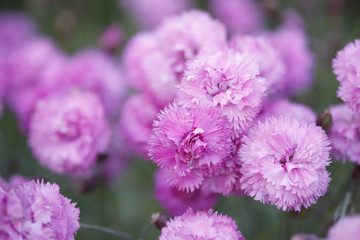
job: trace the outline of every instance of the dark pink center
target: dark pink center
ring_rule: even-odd
[[[181,142],[179,146],[178,154],[179,153],[180,154],[180,158],[183,163],[190,164],[195,160],[199,159],[204,151],[207,149],[207,145],[203,140],[202,132],[203,134],[203,129],[197,128],[196,127],[193,131],[189,132]]]

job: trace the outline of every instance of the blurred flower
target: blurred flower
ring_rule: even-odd
[[[217,203],[218,199],[217,194],[201,189],[196,190],[193,192],[180,191],[176,189],[171,187],[166,178],[162,170],[158,170],[155,174],[155,197],[167,211],[174,215],[181,215],[190,207],[196,211],[198,210],[211,208]]]
[[[263,121],[267,118],[273,116],[273,117],[277,117],[283,115],[283,116],[287,116],[298,119],[299,120],[305,120],[305,121],[310,123],[312,122],[316,122],[316,115],[313,110],[309,107],[300,103],[295,103],[285,99],[279,99],[265,104],[262,111],[257,118],[258,121]]]
[[[181,108],[174,104],[169,104],[160,114],[154,124],[153,133],[149,141],[149,156],[160,168],[164,169],[164,173],[171,186],[181,191],[193,192],[195,189],[199,189],[206,176],[210,176],[215,174],[222,163],[230,153],[231,149],[231,133],[226,118],[222,117],[220,113],[214,110],[201,108],[189,109]]]
[[[76,176],[87,175],[90,171],[92,166],[96,163],[97,155],[106,152],[109,143],[110,135],[110,129],[106,120],[103,107],[97,97],[91,93],[81,92],[71,92],[66,95],[47,99],[39,102],[30,123],[29,144],[34,154],[38,159],[40,163],[47,167],[54,172],[61,174],[67,173]]]
[[[168,17],[179,13],[190,8],[193,5],[191,0],[119,0],[120,6],[127,10],[131,12],[131,16],[136,20],[137,24],[141,27],[150,29],[155,27],[161,23],[165,19]]]
[[[259,76],[259,65],[254,57],[246,53],[240,53],[230,49],[225,49],[222,51],[204,51],[196,58],[188,64],[188,68],[180,85],[177,100],[179,105],[187,107],[201,106],[208,107],[216,107],[225,116],[231,124],[235,137],[239,137],[241,133],[245,130],[261,109],[267,86],[264,79]]]
[[[15,50],[28,40],[35,35],[36,31],[36,25],[29,17],[22,13],[12,12],[2,12],[0,15],[0,57],[8,56],[11,52]]]
[[[69,240],[74,239],[74,236],[79,227],[79,209],[75,207],[75,203],[71,203],[70,199],[65,197],[60,194],[58,185],[36,181],[29,181],[29,182],[10,187],[6,187],[0,186],[0,208],[2,215],[0,219],[0,238],[6,240],[20,239],[29,240],[33,239],[44,240],[52,239],[65,240]]]
[[[344,239],[349,240],[358,240],[360,235],[360,215],[353,215],[351,216],[345,216],[345,217],[341,219],[332,226],[328,232],[326,240],[340,240]]]
[[[124,106],[118,126],[118,133],[123,135],[127,145],[130,146],[134,153],[138,154],[144,158],[148,158],[148,142],[150,138],[152,131],[152,126],[153,122],[157,115],[160,110],[143,94],[136,94],[138,95],[133,95],[128,98]]]
[[[106,51],[111,52],[115,50],[116,50],[117,46],[118,48],[122,42],[124,38],[124,35],[123,30],[120,26],[116,25],[111,25],[107,27],[101,35],[99,39],[99,43],[100,47]]]
[[[96,94],[101,101],[105,109],[108,119],[113,120],[116,118],[119,112],[126,89],[125,82],[121,71],[111,57],[100,51],[88,49],[77,52],[68,64],[67,70],[65,76],[72,86],[78,88],[86,90]]]
[[[161,231],[161,235],[159,236],[159,240],[173,240],[196,239],[203,239],[232,240],[245,240],[240,231],[237,230],[237,226],[235,222],[232,218],[225,215],[219,214],[216,211],[214,214],[213,210],[194,212],[190,207],[184,214],[168,221],[166,225]]]
[[[254,0],[210,0],[210,10],[214,13],[215,17],[224,23],[230,32],[245,33],[249,33],[259,29],[263,26],[264,19],[263,18],[262,10]]]
[[[332,151],[335,158],[341,160],[345,162],[346,160],[360,164],[360,114],[356,113],[351,110],[344,104],[334,106],[330,107],[330,112],[332,117],[333,123],[330,132],[329,137],[331,141],[332,147]]]
[[[154,31],[149,33],[140,33],[133,38],[125,49],[123,58],[127,78],[130,83],[141,90],[157,103],[162,108],[174,100],[176,93],[176,86],[181,80],[186,66],[186,62],[194,58],[201,49],[206,47],[215,48],[219,48],[226,45],[226,31],[224,26],[219,22],[211,18],[210,15],[204,12],[194,10],[169,18]]]
[[[340,82],[340,86],[338,90],[338,96],[353,110],[360,113],[360,39],[355,39],[354,41],[347,44],[343,50],[337,52],[336,57],[333,61],[333,66],[334,72],[337,76],[338,81]]]
[[[13,110],[19,119],[20,124],[23,130],[27,132],[29,125],[30,118],[34,110],[36,104],[38,100],[51,96],[60,94],[67,89],[69,85],[63,77],[63,73],[65,68],[66,57],[55,45],[50,39],[39,37],[28,41],[15,50],[9,60],[8,70],[9,81],[6,99]]]
[[[324,131],[313,123],[308,123],[303,120],[284,116],[266,118],[264,122],[260,122],[249,130],[248,134],[243,139],[243,143],[239,151],[239,155],[242,162],[241,170],[242,176],[240,181],[241,187],[247,194],[264,203],[268,203],[276,205],[278,209],[300,211],[303,205],[306,209],[312,204],[316,203],[317,199],[326,193],[330,180],[330,173],[325,170],[330,163],[329,153],[330,149],[330,143]]]
[[[284,85],[285,65],[279,51],[273,47],[266,37],[258,36],[235,35],[230,41],[229,46],[241,52],[246,52],[249,54],[254,56],[260,65],[260,76],[264,78],[268,83],[268,91],[269,95],[273,96],[277,96],[279,92],[283,91]]]
[[[284,85],[283,90],[283,94],[288,95],[295,95],[309,88],[313,82],[312,71],[314,64],[314,57],[308,46],[309,40],[307,35],[302,25],[302,20],[299,15],[293,12],[289,12],[286,16],[286,21],[279,29],[274,32],[266,34],[265,37],[269,39],[272,44],[280,53],[282,59],[285,64],[286,72],[282,81]]]

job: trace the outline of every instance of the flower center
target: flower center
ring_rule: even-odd
[[[178,152],[180,155],[180,159],[183,163],[190,164],[195,160],[199,159],[204,151],[207,149],[207,143],[204,142],[202,134],[204,130],[200,128],[195,128],[194,130],[188,133],[187,134],[185,138],[181,141]]]
[[[295,146],[287,150],[286,151],[284,155],[283,154],[279,161],[281,165],[283,165],[285,168],[286,163],[292,162],[293,157],[294,159],[295,150],[297,147],[297,145],[295,145]]]
[[[72,141],[76,139],[81,135],[81,131],[79,125],[79,121],[78,123],[79,118],[78,114],[75,112],[66,112],[64,115],[64,119],[62,124],[57,131],[56,134],[58,138],[66,141]]]

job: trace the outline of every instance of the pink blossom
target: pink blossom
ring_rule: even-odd
[[[248,134],[243,139],[243,144],[239,151],[239,155],[242,162],[241,170],[242,176],[240,181],[241,187],[247,194],[264,203],[268,203],[276,205],[278,209],[300,211],[303,205],[306,209],[312,204],[316,203],[317,199],[326,193],[330,180],[330,173],[326,171],[326,167],[330,164],[329,152],[331,148],[330,143],[324,131],[313,123],[308,123],[303,120],[284,116],[266,118],[264,122],[260,122],[249,130]]]
[[[104,110],[100,102],[96,96],[90,93],[82,92],[71,92],[66,95],[50,98],[39,102],[30,123],[29,144],[34,154],[38,159],[40,163],[56,173],[61,174],[67,173],[75,176],[88,174],[92,166],[96,163],[97,155],[106,152],[108,146],[110,135],[110,129],[106,120]]]
[[[119,1],[120,5],[127,10],[131,12],[131,14],[135,19],[137,24],[141,27],[150,29],[155,27],[161,23],[165,19],[170,16],[181,13],[183,11],[189,9],[192,5],[192,0],[124,0],[121,1]]]
[[[188,68],[180,85],[177,100],[180,105],[187,107],[201,106],[208,107],[214,107],[220,110],[228,119],[231,124],[235,137],[239,137],[241,133],[245,130],[261,109],[267,86],[264,79],[259,76],[259,65],[255,58],[246,53],[240,53],[230,49],[225,49],[222,51],[204,51],[195,59],[188,64]]]
[[[286,69],[282,58],[281,57],[279,50],[274,48],[268,39],[262,36],[250,36],[236,35],[232,37],[229,46],[241,52],[247,52],[255,57],[259,63],[260,67],[260,76],[265,78],[269,85],[268,89],[270,95],[275,96],[280,92],[284,90],[284,82],[283,84]]]
[[[312,53],[309,48],[309,40],[302,23],[300,16],[293,12],[290,12],[286,17],[285,23],[276,31],[267,35],[272,44],[280,53],[284,63],[285,63],[286,72],[283,80],[284,88],[283,94],[288,95],[295,95],[305,90],[311,86],[313,81],[312,71],[314,64],[314,58]]]
[[[263,26],[263,22],[264,22],[262,10],[255,1],[251,0],[210,0],[210,10],[214,13],[215,17],[224,23],[230,32],[249,33],[259,29]]]
[[[28,41],[15,50],[9,60],[8,70],[9,82],[6,98],[10,106],[19,119],[22,129],[26,131],[28,130],[30,118],[34,110],[37,101],[46,97],[59,94],[62,92],[69,86],[67,82],[63,77],[63,73],[65,68],[66,58],[64,54],[59,50],[51,40],[44,38],[35,38]]]
[[[152,126],[153,122],[157,115],[160,110],[157,106],[155,106],[145,95],[140,94],[134,95],[129,98],[124,105],[124,106],[118,127],[118,132],[123,135],[127,143],[135,153],[145,158],[148,158],[147,154],[148,150],[147,148],[148,144],[152,131]]]
[[[110,52],[116,50],[117,46],[118,48],[122,42],[124,38],[124,36],[123,29],[119,26],[114,24],[109,26],[104,30],[99,39],[99,43],[100,47],[106,51]]]
[[[328,232],[326,240],[340,240],[344,239],[349,240],[358,240],[360,235],[360,215],[351,215],[349,216],[345,216],[345,217],[341,219],[332,226]]]
[[[341,83],[337,92],[338,97],[339,97],[347,104],[349,108],[358,113],[360,113],[360,78],[356,78],[358,79],[350,79]]]
[[[189,109],[181,108],[175,104],[171,104],[162,111],[154,123],[153,133],[149,141],[149,156],[159,167],[164,169],[164,173],[171,186],[181,191],[193,192],[195,189],[199,189],[206,176],[215,175],[217,170],[230,153],[231,149],[231,133],[226,118],[222,117],[219,112],[214,109],[197,108],[193,109]]]
[[[334,72],[337,76],[337,80],[341,83],[345,81],[349,81],[357,79],[360,79],[360,39],[355,39],[354,42],[351,42],[346,45],[343,50],[338,51],[336,55],[336,58],[334,58],[332,64]]]
[[[175,217],[167,222],[165,227],[161,231],[161,235],[159,236],[159,240],[187,240],[196,239],[203,240],[207,239],[228,240],[245,240],[240,231],[237,230],[237,226],[234,220],[226,215],[218,214],[216,211],[214,214],[213,210],[194,212],[190,207],[183,215]]]
[[[276,117],[283,115],[283,116],[287,116],[299,119],[299,120],[303,119],[307,122],[316,122],[317,117],[313,110],[309,107],[300,103],[295,103],[285,99],[279,99],[268,103],[264,105],[262,112],[259,115],[257,119],[258,121],[262,121],[271,116]]]
[[[65,240],[69,240],[74,239],[74,236],[79,227],[79,209],[75,207],[75,203],[71,203],[70,199],[65,197],[60,194],[58,185],[36,181],[31,181],[11,188],[4,188],[0,186],[0,210],[3,214],[0,219],[0,237],[5,240],[20,239],[29,240],[33,239],[44,240],[52,239]]]
[[[155,196],[156,198],[166,210],[175,215],[181,215],[190,207],[195,210],[208,209],[213,207],[217,203],[218,199],[217,194],[212,193],[203,189],[196,190],[193,192],[180,191],[176,189],[171,187],[167,181],[165,176],[162,170],[158,170],[155,174]]]
[[[351,110],[344,104],[334,106],[330,107],[330,110],[333,122],[329,136],[332,146],[332,152],[336,159],[342,160],[344,162],[346,160],[360,164],[360,142],[359,138],[360,134],[360,114],[356,113]]]
[[[194,10],[169,18],[154,31],[147,33],[141,33],[132,39],[126,48],[124,54],[124,64],[127,78],[130,83],[141,90],[157,103],[161,108],[174,100],[176,93],[176,85],[181,81],[186,65],[187,61],[194,58],[200,50],[206,47],[219,48],[226,45],[226,31],[224,26],[219,22],[211,18],[210,15],[204,12]]]
[[[75,87],[89,91],[97,95],[101,101],[105,109],[108,118],[112,120],[116,117],[120,109],[120,107],[126,88],[122,73],[112,58],[100,51],[96,50],[89,50],[91,49],[78,52],[76,54],[71,60],[68,65],[66,76],[71,83],[73,87]]]
[[[2,12],[0,15],[0,56],[9,56],[10,53],[27,41],[27,40],[35,35],[36,29],[35,23],[27,16],[25,14],[17,12]]]

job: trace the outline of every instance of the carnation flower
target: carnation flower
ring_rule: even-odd
[[[61,174],[68,173],[72,175],[84,175],[89,173],[91,167],[95,164],[98,154],[105,153],[108,146],[110,135],[110,129],[106,120],[104,110],[100,102],[97,97],[90,93],[82,92],[71,92],[69,94],[40,101],[32,118],[30,123],[29,144],[33,152],[41,164],[47,167],[54,172]]]
[[[130,14],[134,17],[137,23],[140,27],[147,28],[154,28],[159,24],[166,18],[175,14],[177,14],[187,9],[189,9],[192,4],[192,0],[128,0],[124,1],[119,1],[120,5],[133,14]]]
[[[124,54],[124,64],[127,78],[130,84],[138,88],[150,98],[154,100],[161,108],[174,100],[177,89],[174,87],[180,82],[184,72],[187,61],[194,58],[201,49],[207,47],[219,48],[226,45],[226,31],[224,26],[220,22],[213,20],[208,13],[193,10],[180,15],[171,17],[158,27],[156,31],[147,33],[141,33],[135,36],[130,42],[126,48]]]
[[[316,203],[317,199],[325,194],[330,181],[330,173],[326,171],[326,167],[330,164],[329,152],[330,150],[329,141],[324,131],[314,123],[310,123],[294,118],[281,116],[267,118],[264,122],[260,122],[249,130],[248,134],[243,139],[243,144],[239,151],[239,155],[242,162],[241,170],[242,176],[240,180],[241,188],[247,194],[264,203],[268,203],[276,205],[278,209],[299,211],[303,205],[306,209],[312,204]]]
[[[216,211],[214,214],[213,210],[194,212],[190,207],[183,215],[175,217],[167,222],[165,227],[161,231],[161,235],[159,236],[159,240],[167,240],[202,239],[233,240],[245,240],[240,231],[237,230],[237,226],[235,222],[232,218],[225,215],[219,214]]]
[[[272,46],[268,39],[264,37],[260,36],[256,37],[254,36],[250,36],[236,35],[230,40],[229,46],[241,52],[247,52],[255,57],[259,63],[260,67],[260,76],[265,78],[268,83],[269,95],[276,96],[279,92],[283,91],[284,85],[285,65],[279,51]]]
[[[66,58],[64,54],[59,50],[51,40],[44,38],[36,38],[28,41],[16,50],[14,52],[10,58],[8,68],[9,83],[6,98],[10,106],[19,119],[20,124],[23,130],[27,132],[29,125],[30,118],[34,110],[37,101],[47,97],[59,94],[67,89],[69,85],[63,77],[63,73],[65,68]]]
[[[169,183],[168,183],[162,170],[158,170],[155,174],[155,197],[167,211],[174,215],[181,215],[190,207],[195,210],[208,209],[213,207],[217,203],[218,199],[217,194],[212,193],[203,189],[196,190],[193,192],[180,191],[176,189],[171,187]]]
[[[341,83],[338,90],[337,95],[347,104],[349,108],[358,113],[360,113],[360,78],[356,78],[358,79],[348,79],[348,80]]]
[[[215,174],[217,170],[230,153],[231,149],[231,132],[227,120],[218,112],[214,109],[199,108],[189,109],[181,108],[175,104],[171,104],[162,111],[154,123],[153,133],[149,141],[149,156],[159,167],[164,169],[164,173],[171,186],[176,188],[181,191],[193,192],[195,189],[199,189],[206,176],[210,176]]]
[[[252,32],[261,28],[263,24],[263,18],[262,12],[256,1],[250,0],[210,0],[210,10],[214,13],[215,17],[224,23],[230,32],[247,33]]]
[[[44,240],[52,239],[63,240],[69,240],[74,239],[74,236],[79,227],[79,209],[75,207],[75,203],[71,203],[70,199],[63,196],[59,193],[59,186],[55,184],[45,183],[42,181],[31,181],[26,183],[9,188],[0,186],[0,211],[3,214],[0,219],[0,237],[5,240],[20,239],[29,240],[33,239]]]
[[[27,16],[25,14],[16,12],[2,12],[0,15],[0,56],[4,57],[7,56],[22,44],[30,38],[35,35],[36,29],[35,23]]]
[[[135,153],[145,158],[148,158],[147,154],[148,150],[147,148],[149,139],[151,135],[152,131],[152,124],[158,113],[160,109],[158,109],[145,95],[137,94],[139,95],[134,95],[129,98],[124,105],[124,106],[118,127],[118,132],[123,134],[127,144],[130,146]]]
[[[97,95],[101,101],[105,109],[108,118],[112,120],[116,117],[120,109],[120,105],[125,92],[125,86],[122,74],[119,68],[111,58],[103,52],[96,50],[84,50],[77,53],[69,63],[66,76],[73,86],[89,91]]]
[[[109,52],[116,50],[117,46],[118,48],[122,42],[124,38],[124,35],[123,30],[120,26],[116,25],[111,25],[107,27],[101,35],[99,39],[99,43],[100,47],[106,51],[110,51]]]
[[[283,94],[288,95],[295,95],[307,89],[313,83],[312,70],[314,63],[314,57],[308,46],[309,42],[308,37],[302,25],[302,20],[299,15],[295,14],[294,12],[290,12],[286,17],[286,23],[276,31],[265,36],[265,37],[269,39],[274,47],[276,49],[280,52],[282,59],[285,64],[286,71],[283,80],[284,88]]]
[[[337,52],[336,56],[333,60],[332,64],[334,72],[337,76],[337,80],[341,83],[345,81],[358,80],[359,82],[360,76],[360,39],[355,39],[354,42],[351,42],[346,45],[343,50]]]
[[[263,78],[259,77],[259,65],[255,58],[246,53],[240,53],[230,49],[225,49],[222,51],[205,51],[188,64],[188,68],[180,85],[177,100],[181,106],[189,107],[200,106],[217,108],[226,116],[231,124],[234,131],[234,136],[239,137],[242,132],[245,131],[249,124],[256,116],[261,109],[267,86]]]
[[[344,104],[334,106],[330,107],[330,112],[332,117],[333,123],[329,136],[332,146],[332,152],[336,158],[342,160],[343,162],[346,160],[360,164],[360,142],[359,138],[360,134],[360,114],[356,113],[351,110]]]
[[[262,111],[257,118],[258,121],[262,121],[271,116],[276,117],[283,115],[283,116],[287,116],[301,120],[303,119],[307,122],[316,122],[317,117],[313,110],[309,107],[300,103],[294,103],[289,101],[285,99],[281,99],[265,104]]]
[[[328,232],[326,240],[339,240],[343,239],[350,240],[358,240],[360,235],[360,215],[352,215],[350,216],[345,216],[345,217],[341,219],[332,226]]]

